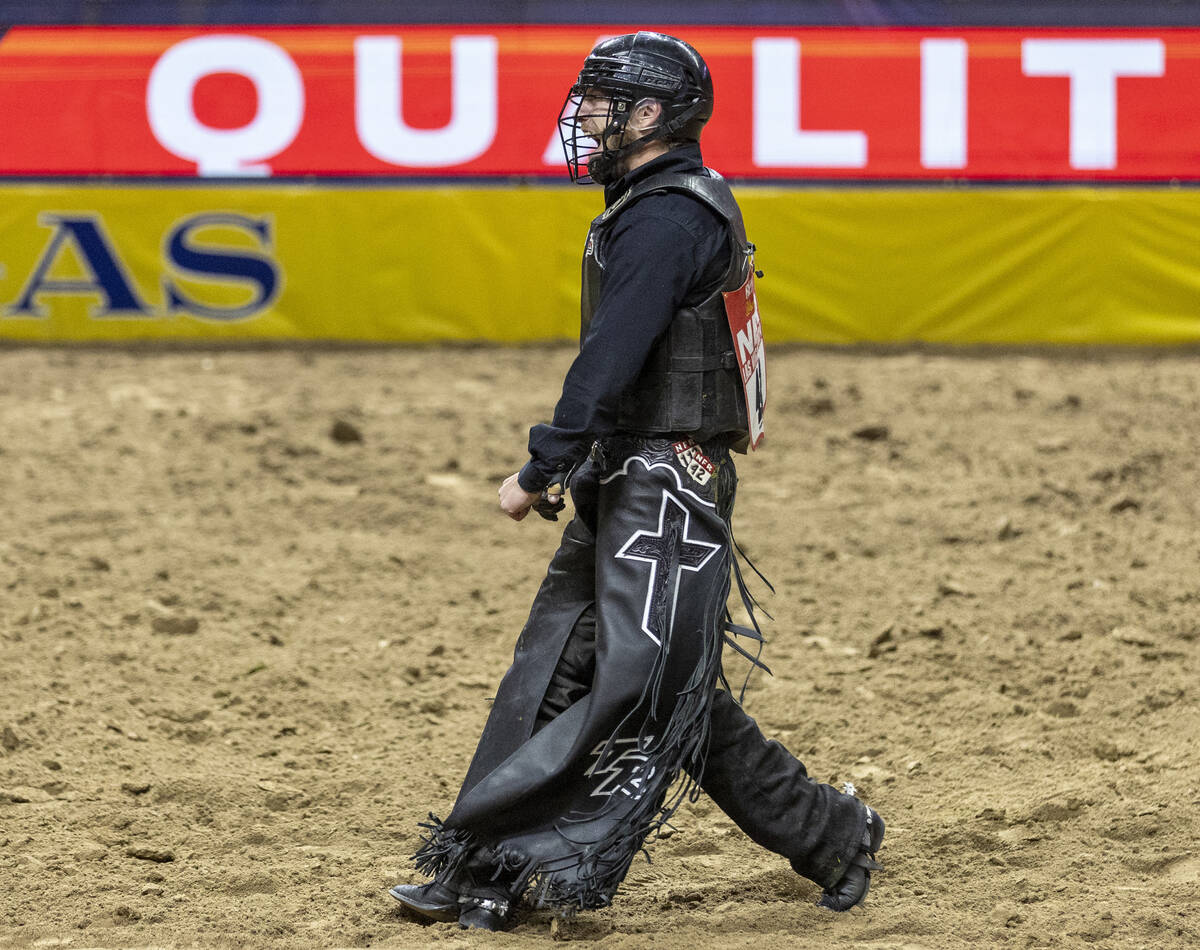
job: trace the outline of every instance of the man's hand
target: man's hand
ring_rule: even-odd
[[[526,517],[532,505],[541,498],[541,494],[526,492],[518,483],[518,474],[513,474],[504,480],[498,491],[501,510],[515,521],[521,521]],[[561,496],[557,494],[548,494],[547,499],[551,504],[557,503]]]

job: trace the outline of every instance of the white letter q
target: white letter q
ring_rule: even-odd
[[[302,124],[305,103],[303,78],[291,57],[277,45],[256,37],[229,35],[210,35],[185,40],[171,47],[158,60],[151,73],[147,90],[147,112],[151,129],[161,144],[176,156],[196,162],[200,176],[270,175],[270,166],[260,161],[280,153],[294,140]],[[196,84],[203,76],[224,72],[240,74],[252,81],[258,94],[258,108],[253,120],[239,129],[217,129],[202,124],[193,113],[192,94]]]

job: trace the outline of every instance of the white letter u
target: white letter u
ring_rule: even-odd
[[[493,144],[497,128],[497,40],[490,36],[460,36],[451,41],[452,108],[450,121],[440,129],[413,129],[402,118],[401,40],[395,37],[365,36],[355,40],[356,78],[355,118],[358,137],[370,155],[390,164],[423,167],[440,167],[465,163],[480,156]]]

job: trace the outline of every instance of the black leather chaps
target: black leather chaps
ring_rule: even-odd
[[[825,887],[840,878],[846,860],[855,856],[864,828],[864,810],[854,798],[809,777],[804,764],[777,741],[766,739],[756,722],[724,688],[715,690],[709,721],[709,744],[700,773],[692,776],[712,799],[754,842],[788,859],[796,872]],[[564,646],[537,714],[536,732],[589,692],[596,665],[596,611],[593,603],[579,616]],[[730,498],[726,518],[732,514]]]

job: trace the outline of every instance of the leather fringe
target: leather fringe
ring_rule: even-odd
[[[694,801],[701,795],[698,781],[702,773],[708,745],[712,697],[720,671],[720,634],[718,625],[724,606],[720,601],[724,585],[715,586],[705,613],[710,619],[702,657],[675,701],[671,715],[664,723],[649,718],[638,728],[637,749],[646,759],[642,767],[647,778],[645,793],[609,834],[598,841],[585,844],[570,860],[539,868],[531,877],[529,897],[534,906],[552,908],[566,914],[608,906],[638,852],[651,861],[644,842],[662,830],[684,801]],[[636,709],[639,714],[658,700],[663,680],[668,644],[664,643]],[[631,723],[632,712],[614,733],[600,754],[597,771],[616,760],[615,741]],[[568,841],[573,840],[567,820],[555,829]],[[581,817],[591,821],[615,805]],[[572,868],[575,873],[563,876],[557,873]],[[647,734],[653,728],[658,735]]]
[[[776,593],[773,585],[758,569],[734,537],[731,518],[726,517],[725,522],[731,553],[730,558],[732,579],[736,584],[740,599],[752,627],[735,624],[729,611],[725,610],[722,625],[724,643],[751,663],[738,695],[738,703],[742,704],[752,674],[755,669],[761,669],[768,675],[773,675],[769,667],[762,661],[761,656],[766,642],[757,618],[757,612],[761,612],[769,621],[774,619],[750,590],[738,560],[743,561],[766,586],[771,593]],[[733,638],[742,637],[758,642],[757,650],[753,655]],[[722,666],[719,676],[722,685],[732,697],[733,693]]]
[[[444,880],[460,876],[472,854],[478,849],[480,843],[473,833],[459,829],[447,828],[440,819],[430,812],[427,821],[418,824],[429,833],[422,835],[422,845],[412,857],[418,871],[428,876]]]

